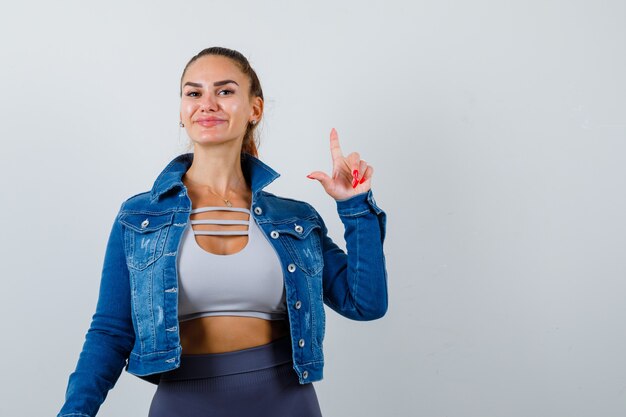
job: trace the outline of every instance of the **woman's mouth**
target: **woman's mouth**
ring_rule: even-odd
[[[202,126],[207,127],[217,126],[216,125],[226,122],[225,121],[225,120],[200,120],[196,122]]]

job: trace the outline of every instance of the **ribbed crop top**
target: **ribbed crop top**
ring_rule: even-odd
[[[281,320],[287,318],[282,266],[274,249],[264,236],[252,217],[249,209],[230,207],[215,207],[209,206],[192,209],[191,214],[213,211],[235,211],[248,213],[249,220],[223,220],[213,219],[191,220],[183,233],[177,266],[179,274],[178,309],[179,322],[207,316],[244,316],[261,318],[269,320]],[[248,241],[245,247],[237,253],[225,255],[211,253],[202,248],[196,240],[195,235],[248,235]],[[241,225],[248,225],[248,230],[196,230],[191,226],[196,224]]]

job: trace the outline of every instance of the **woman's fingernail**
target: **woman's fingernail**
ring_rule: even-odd
[[[359,182],[359,184],[362,184],[365,180],[364,176]]]
[[[356,187],[359,183],[357,179],[354,179],[352,185],[353,188],[357,188]]]
[[[307,175],[307,178],[313,179],[315,178],[309,175]]]
[[[353,176],[355,179],[359,179],[358,178],[359,171],[358,170],[354,170],[353,172]]]

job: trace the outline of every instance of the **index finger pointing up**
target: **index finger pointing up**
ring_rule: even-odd
[[[341,148],[339,142],[338,135],[334,127],[333,129],[332,127],[330,135],[330,144],[331,156],[334,164],[341,161],[341,159],[343,156]]]

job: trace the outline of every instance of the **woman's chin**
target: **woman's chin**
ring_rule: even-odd
[[[201,135],[191,140],[198,145],[203,146],[222,145],[230,142],[235,143],[237,138],[226,138],[221,135]]]

